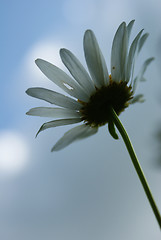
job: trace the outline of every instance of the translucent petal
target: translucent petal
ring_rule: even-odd
[[[145,101],[144,96],[143,94],[139,94],[135,96],[130,102],[130,104],[133,104],[137,102],[142,103]]]
[[[139,53],[143,46],[146,40],[149,35],[150,34],[146,33],[140,38],[138,48],[138,53]]]
[[[62,94],[43,88],[30,88],[25,92],[29,95],[36,98],[44,100],[52,104],[54,104],[63,107],[76,110],[78,110],[83,106],[80,103],[73,99],[69,97],[65,96]]]
[[[68,125],[77,123],[83,121],[79,118],[73,118],[69,119],[61,119],[55,120],[48,122],[44,123],[40,128],[36,135],[36,138],[38,134],[42,131],[46,130],[46,129],[55,127],[60,126]]]
[[[153,57],[149,58],[148,58],[144,63],[142,67],[138,76],[139,76],[139,80],[141,80],[148,66],[154,59]]]
[[[84,38],[84,51],[87,65],[92,78],[96,87],[99,88],[104,85],[108,83],[109,79],[109,76],[105,60],[99,47],[98,43],[94,34],[91,30],[87,30],[85,33]]]
[[[89,126],[88,127],[84,133],[79,137],[79,139],[83,139],[93,135],[96,133],[97,133],[98,129],[99,128],[94,127],[96,128],[93,128]]]
[[[44,107],[35,107],[37,108],[33,108],[29,110],[26,114],[28,115],[44,117],[63,118],[61,117],[65,118],[69,117],[70,118],[77,118],[81,117],[81,114],[80,113],[73,110],[66,109],[62,108],[58,108]]]
[[[135,38],[132,43],[129,51],[128,59],[127,64],[126,79],[127,83],[129,81],[132,74],[133,68],[134,70],[135,58],[136,56],[138,43],[143,30],[141,30]]]
[[[143,76],[148,66],[154,59],[153,56],[152,58],[148,58],[144,63],[142,66],[138,75],[134,80],[133,87],[133,92],[135,92],[138,82],[142,81],[142,78],[144,80]]]
[[[133,25],[135,21],[136,20],[134,20],[130,21],[130,22],[127,26],[127,30],[128,42],[130,37],[130,36]]]
[[[84,90],[89,95],[91,95],[95,90],[94,84],[93,83],[89,75],[85,69],[79,61],[69,50],[65,49],[61,49],[60,51],[60,55],[63,62],[66,67],[67,67],[71,74]]]
[[[121,80],[123,71],[123,67],[126,59],[127,49],[127,34],[126,25],[124,21],[119,27],[115,34],[112,46],[111,57],[111,72],[112,80],[115,81],[119,82]],[[123,63],[122,61],[123,59]]]
[[[122,41],[122,51],[120,65],[121,69],[120,67],[121,73],[121,80],[124,81],[125,81],[126,68],[127,58],[128,42],[127,28],[125,28],[125,29]]]
[[[63,137],[55,144],[51,151],[56,151],[60,150],[64,148],[73,142],[77,140],[85,138],[92,135],[96,133],[98,129],[96,128],[91,128],[91,127],[84,124],[79,126],[78,126],[69,130],[69,131],[65,133]]]
[[[46,61],[41,59],[38,59],[35,61],[37,65],[47,78],[48,78],[65,91],[72,96],[83,101],[88,101],[89,97],[84,91],[78,84],[77,82],[76,82],[64,72],[60,69],[52,64]]]

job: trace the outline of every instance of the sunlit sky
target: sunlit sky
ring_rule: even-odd
[[[42,58],[67,71],[60,60],[59,49],[64,47],[70,49],[81,61],[85,65],[83,49],[83,36],[86,29],[92,29],[95,33],[110,70],[110,57],[112,40],[118,25],[123,21],[128,22],[135,19],[132,37],[134,37],[143,27],[150,35],[136,65],[136,73],[144,59],[153,56],[155,60],[149,67],[146,73],[147,82],[141,83],[137,93],[145,93],[146,103],[131,106],[120,117],[131,138],[135,149],[159,208],[161,212],[161,194],[160,187],[161,175],[160,144],[156,135],[161,131],[160,126],[161,116],[160,112],[161,100],[160,96],[161,92],[160,74],[161,58],[161,28],[160,24],[161,6],[160,0],[148,1],[142,0],[130,1],[126,0],[100,1],[93,0],[85,1],[70,0],[56,1],[47,0],[43,2],[38,0],[28,1],[15,0],[15,1],[1,1],[0,15],[1,21],[1,67],[0,76],[1,86],[0,107],[1,111],[0,132],[0,238],[4,240],[49,240],[53,239],[62,240],[81,240],[103,240],[107,239],[116,240],[120,239],[141,240],[159,240],[161,236],[159,228],[130,160],[122,140],[114,141],[109,134],[106,126],[102,127],[96,135],[83,141],[77,142],[59,152],[51,153],[51,148],[70,126],[62,127],[45,131],[35,139],[36,133],[41,125],[47,119],[25,116],[26,112],[33,107],[49,105],[39,100],[31,98],[25,94],[26,89],[34,86],[50,88],[55,91],[63,92],[45,77],[36,66],[34,62],[36,58]]]

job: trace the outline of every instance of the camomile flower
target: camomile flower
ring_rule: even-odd
[[[138,176],[161,230],[161,216],[150,189],[142,169],[140,165],[129,137],[118,116],[123,111],[131,104],[144,101],[142,94],[135,95],[135,93],[138,82],[144,81],[144,74],[147,67],[154,58],[146,59],[138,74],[134,79],[134,69],[136,57],[142,48],[148,36],[147,32],[144,35],[142,29],[134,39],[129,48],[129,39],[134,20],[126,26],[125,21],[120,25],[114,37],[111,54],[111,70],[109,75],[104,58],[94,34],[91,30],[87,30],[84,35],[84,52],[86,61],[88,68],[89,74],[76,57],[68,49],[60,49],[60,56],[62,61],[69,71],[72,77],[67,74],[57,67],[46,61],[41,59],[36,59],[36,64],[45,75],[48,78],[65,91],[69,96],[44,88],[30,88],[26,91],[28,95],[36,98],[41,99],[59,107],[38,107],[30,109],[27,113],[29,115],[54,118],[54,120],[44,123],[39,130],[37,134],[46,129],[66,125],[82,123],[66,132],[62,138],[53,146],[52,151],[57,151],[67,146],[73,142],[88,137],[97,133],[99,127],[108,124],[109,133],[116,139],[118,138],[117,134],[115,130],[115,126],[121,135]]]
[[[31,96],[45,101],[58,106],[59,107],[38,107],[30,109],[27,113],[27,115],[55,118],[54,120],[44,123],[39,130],[37,134],[46,129],[71,124],[82,123],[66,132],[62,138],[56,143],[52,149],[52,151],[57,151],[67,146],[76,140],[82,139],[97,133],[99,127],[108,124],[109,131],[114,138],[118,138],[114,128],[114,125],[111,119],[111,107],[118,115],[123,111],[131,104],[144,101],[142,94],[135,95],[137,83],[145,80],[143,76],[147,67],[153,58],[146,59],[138,74],[134,79],[134,69],[136,57],[142,48],[148,36],[148,33],[142,34],[143,30],[140,31],[134,39],[129,48],[129,39],[134,20],[127,25],[124,22],[120,25],[114,36],[111,53],[111,69],[109,74],[104,57],[101,51],[95,36],[91,30],[87,30],[84,35],[84,42],[83,40],[85,58],[88,68],[89,74],[76,57],[68,49],[61,49],[60,54],[61,60],[69,71],[72,77],[68,75],[63,71],[57,67],[46,61],[41,59],[37,59],[36,63],[39,68],[45,75],[48,78],[58,86],[64,90],[70,96],[66,96],[60,93],[44,88],[30,88],[25,92]]]

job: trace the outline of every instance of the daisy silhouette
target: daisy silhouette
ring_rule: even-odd
[[[91,29],[85,32],[83,41],[85,57],[89,72],[88,73],[77,58],[68,49],[60,49],[60,56],[62,61],[71,74],[71,77],[59,68],[44,60],[38,59],[35,61],[40,70],[44,73],[46,77],[66,92],[68,96],[62,94],[45,88],[30,88],[25,92],[31,96],[46,101],[59,107],[38,107],[30,109],[27,113],[27,115],[55,118],[54,120],[44,123],[40,128],[37,134],[46,129],[71,124],[82,123],[66,132],[62,138],[56,143],[52,149],[52,151],[57,151],[67,146],[77,140],[85,138],[97,133],[99,127],[108,124],[109,131],[114,138],[118,138],[114,128],[114,124],[111,119],[111,107],[118,115],[123,111],[131,104],[144,101],[142,94],[135,95],[137,83],[145,80],[143,76],[147,67],[153,58],[146,59],[138,74],[134,79],[134,69],[136,57],[142,48],[148,36],[148,33],[142,34],[143,30],[140,31],[134,39],[129,48],[129,39],[134,20],[132,20],[127,26],[124,21],[118,28],[114,37],[111,52],[111,69],[109,74],[106,63],[95,36]]]

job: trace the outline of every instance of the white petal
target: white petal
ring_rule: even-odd
[[[71,74],[84,90],[89,95],[91,95],[95,90],[95,89],[94,85],[89,75],[85,69],[79,61],[69,50],[65,49],[61,49],[60,51],[60,55],[62,60],[64,64],[68,69]]]
[[[44,100],[52,104],[54,104],[63,107],[71,109],[78,110],[80,109],[82,105],[78,102],[71,98],[63,95],[63,94],[58,93],[54,91],[49,90],[44,88],[30,88],[25,92],[29,95],[36,98]]]
[[[127,50],[127,31],[125,22],[123,22],[119,27],[115,34],[112,46],[111,59],[111,72],[112,80],[115,81],[119,82],[120,80],[124,80],[120,78],[122,78],[123,70],[125,66]]]
[[[104,85],[108,83],[109,79],[109,76],[105,60],[100,49],[97,41],[94,34],[91,30],[87,30],[85,33],[84,38],[84,51],[87,65],[92,78],[96,87],[99,88]]]
[[[138,48],[138,53],[139,53],[143,46],[146,40],[149,35],[150,34],[146,33],[140,38]]]
[[[126,79],[127,83],[130,79],[131,75],[133,75],[134,66],[135,62],[135,58],[136,56],[138,43],[143,30],[141,30],[135,38],[132,43],[129,51],[128,59],[127,64]]]
[[[41,59],[37,59],[35,62],[40,69],[45,75],[48,78],[65,91],[72,96],[83,101],[88,101],[89,97],[88,96],[78,84],[64,72],[60,69],[52,64],[46,61]]]
[[[128,41],[127,28],[125,28],[122,41],[122,50],[120,64],[121,76],[121,80],[124,81],[125,81],[126,69],[127,57],[128,45]]]
[[[144,80],[143,76],[148,66],[154,59],[153,57],[148,59],[147,59],[142,66],[138,75],[135,79],[133,85],[133,92],[135,92],[138,82],[142,81],[142,78]]]
[[[84,124],[79,126],[78,126],[69,130],[69,131],[65,133],[63,137],[55,144],[51,151],[56,151],[60,150],[64,148],[70,144],[75,141],[92,135],[96,133],[97,132],[97,128],[91,128],[91,127]]]
[[[130,36],[133,25],[135,21],[136,20],[134,20],[130,21],[130,22],[127,26],[127,30],[128,42],[130,37]]]
[[[68,125],[77,123],[83,121],[79,118],[72,118],[70,119],[63,119],[55,120],[48,122],[44,123],[40,128],[36,135],[36,136],[42,131],[46,130],[46,129],[55,127],[60,126]]]
[[[149,58],[144,62],[144,63],[140,71],[138,76],[139,78],[139,80],[141,80],[148,66],[154,59],[153,57]]]
[[[81,117],[81,114],[80,113],[73,110],[66,109],[62,108],[58,108],[44,107],[35,107],[37,108],[33,108],[29,110],[26,114],[28,115],[44,117],[63,118],[62,117],[68,118],[66,117],[73,118],[77,118]]]
[[[97,133],[98,132],[98,128],[95,127],[95,128],[88,126],[88,127],[84,133],[79,137],[79,139],[83,139],[93,135]]]

